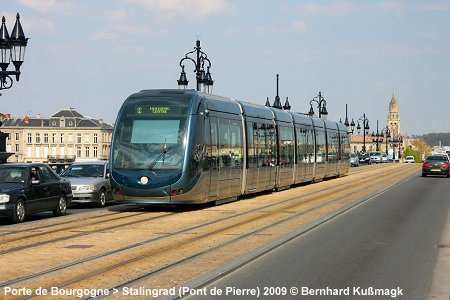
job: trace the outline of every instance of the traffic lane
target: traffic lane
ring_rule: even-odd
[[[429,290],[439,242],[449,207],[450,181],[446,178],[422,178],[417,176],[358,206],[266,255],[209,285],[208,290],[215,288],[223,290],[234,287],[241,288],[259,288],[262,293],[265,287],[286,287],[289,296],[291,287],[298,287],[299,294],[295,298],[301,295],[303,289],[349,289],[350,296],[329,296],[323,295],[306,297],[312,299],[350,299],[361,298],[361,295],[353,295],[353,288],[360,288],[359,292],[365,292],[367,288],[388,289],[391,293],[404,293],[397,298],[410,299],[425,299]]]

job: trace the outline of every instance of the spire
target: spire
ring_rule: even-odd
[[[389,111],[398,111],[398,103],[395,97],[395,93],[393,92],[391,100],[389,106]]]

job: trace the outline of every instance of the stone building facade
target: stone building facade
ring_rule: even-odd
[[[3,116],[1,131],[8,134],[6,142],[6,151],[13,154],[8,158],[8,162],[43,162],[47,163],[95,160],[108,160],[113,128],[113,125],[104,123],[102,119],[95,119],[83,116],[73,108],[62,109],[62,110],[48,118],[38,115],[34,117],[16,118],[7,117]]]

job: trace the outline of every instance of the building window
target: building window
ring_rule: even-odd
[[[36,158],[40,158],[41,156],[40,151],[41,153],[40,147],[36,147],[35,150],[35,156]]]
[[[77,155],[76,153],[77,157],[81,157],[81,147],[79,146],[77,146]]]
[[[36,133],[35,140],[36,144],[40,144],[41,143],[40,134],[41,133]]]
[[[49,141],[48,137],[48,133],[44,133],[44,143],[48,144],[48,139]]]
[[[96,144],[98,143],[98,136],[99,135],[95,134],[93,136],[93,143]]]
[[[85,157],[88,158],[89,158],[90,154],[90,150],[89,147],[85,147]]]
[[[33,134],[29,133],[27,135],[27,141],[28,143],[32,143],[32,135]]]
[[[98,156],[98,151],[97,146],[94,146],[93,149],[93,154],[94,158],[97,158]]]
[[[77,135],[77,143],[80,144],[81,144],[81,135],[79,132]]]
[[[52,143],[55,144],[56,144],[56,133],[52,133]]]
[[[90,143],[90,135],[89,134],[85,134],[85,143],[88,144]]]
[[[19,152],[19,144],[16,144],[15,147],[15,152]]]
[[[73,143],[73,135],[74,134],[70,133],[68,135],[68,143],[71,143],[69,144]]]
[[[60,136],[60,142],[62,145],[65,141],[64,140],[64,133],[61,133]]]
[[[20,140],[20,136],[19,133],[15,133],[15,140],[18,141]]]

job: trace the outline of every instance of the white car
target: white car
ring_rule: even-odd
[[[415,163],[415,159],[414,156],[407,156],[405,160],[405,163]]]

